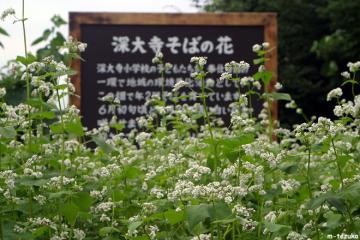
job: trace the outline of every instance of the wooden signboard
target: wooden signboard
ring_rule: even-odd
[[[233,60],[238,62],[243,60],[249,63],[256,57],[252,50],[252,46],[257,43],[269,42],[271,47],[277,47],[277,22],[275,13],[207,13],[185,14],[131,13],[70,13],[70,35],[79,40],[88,44],[86,51],[80,56],[85,60],[73,62],[73,68],[79,72],[72,80],[75,86],[78,97],[72,97],[71,102],[79,108],[83,117],[83,123],[90,129],[97,127],[99,123],[105,119],[109,120],[113,114],[126,121],[127,130],[137,127],[135,119],[147,113],[149,109],[143,103],[153,94],[160,94],[162,82],[160,77],[159,70],[151,61],[156,52],[160,50],[163,54],[166,62],[172,63],[174,67],[165,74],[165,90],[170,92],[177,81],[181,80],[190,81],[196,89],[196,82],[190,78],[190,73],[194,70],[189,58],[193,56],[205,56],[209,58],[206,68],[209,73],[209,77],[215,80],[214,93],[208,100],[209,108],[228,125],[230,119],[229,104],[237,99],[237,91],[233,81],[218,82],[220,75],[224,70],[224,64]],[[109,93],[114,94],[121,102],[120,107],[113,109],[99,99]],[[272,85],[276,82],[277,64],[277,53],[276,48],[270,55],[266,67],[275,73],[272,81]],[[256,113],[261,107],[261,102],[255,100],[253,104]],[[277,116],[276,102],[273,108],[273,116]],[[258,69],[251,68],[249,75],[253,73]],[[193,104],[191,99],[185,103]]]

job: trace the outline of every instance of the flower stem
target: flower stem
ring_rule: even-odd
[[[214,167],[216,177],[217,175],[218,155],[217,152],[217,146],[215,143],[214,136],[213,134],[211,125],[209,115],[207,108],[205,92],[205,82],[204,77],[201,77],[201,81],[202,95],[202,100],[205,116],[206,121],[208,126],[208,129],[210,134],[211,142],[214,148],[215,160]]]
[[[307,169],[307,182],[309,194],[309,195],[311,199],[313,195],[312,193],[310,181],[310,170],[311,154],[311,147],[308,143],[308,154]]]
[[[335,146],[333,138],[331,138],[331,143],[334,151],[336,162],[337,167],[339,176],[341,181],[341,186],[343,187],[344,185],[343,176],[340,165],[337,152]]]
[[[268,96],[266,100],[267,104],[268,121],[268,132],[269,142],[272,142],[273,138],[273,121],[272,117],[271,102]],[[269,92],[269,84],[268,84],[266,85],[265,86],[265,91],[267,95]]]
[[[25,20],[26,22],[25,15],[25,0],[22,0],[22,20],[21,18],[23,32],[23,36],[24,48],[25,58],[29,57],[28,56],[27,43],[26,33]],[[26,63],[26,86],[27,100],[29,100],[30,96],[30,83],[29,78],[28,67]]]
[[[63,185],[64,169],[65,148],[65,126],[64,122],[62,109],[61,105],[60,96],[58,89],[56,89],[56,93],[59,107],[60,115],[61,124],[62,128],[62,132],[61,155],[62,158],[61,163],[61,170],[60,168],[61,176],[61,185]]]

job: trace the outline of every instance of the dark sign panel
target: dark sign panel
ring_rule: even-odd
[[[250,63],[256,57],[251,48],[255,43],[269,42],[273,47],[276,43],[276,19],[274,14],[173,14],[135,14],[71,13],[70,17],[71,33],[77,39],[88,44],[86,51],[82,54],[83,62],[75,64],[75,69],[80,70],[80,74],[74,81],[77,91],[81,98],[71,100],[81,109],[84,125],[90,129],[99,125],[104,121],[109,120],[115,114],[120,119],[125,120],[127,130],[137,127],[135,118],[147,114],[149,109],[144,103],[153,95],[160,95],[163,82],[165,87],[165,92],[171,92],[175,84],[181,80],[189,82],[193,89],[199,89],[200,82],[191,78],[191,73],[195,71],[194,64],[190,63],[190,58],[194,56],[206,56],[208,60],[206,69],[209,73],[207,83],[213,86],[214,91],[208,99],[209,110],[215,115],[222,118],[227,125],[229,123],[230,111],[229,104],[238,98],[238,91],[233,81],[219,81],[220,74],[224,71],[224,64],[233,60],[238,62],[243,60]],[[157,52],[163,52],[165,62],[170,62],[173,66],[162,78],[158,66],[151,61]],[[100,99],[108,94],[120,100],[121,104],[115,107],[104,102]],[[276,51],[272,56],[267,67],[276,72]],[[182,100],[190,105],[198,101],[194,98]],[[261,102],[255,100],[253,104],[256,111],[260,109]],[[189,94],[185,88],[176,93],[180,96]],[[250,74],[257,70],[250,68]]]

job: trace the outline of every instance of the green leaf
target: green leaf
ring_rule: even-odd
[[[30,55],[29,53],[27,58],[22,56],[18,56],[16,57],[16,61],[20,62],[21,63],[26,66],[36,61],[36,57],[31,54]]]
[[[74,202],[81,211],[85,211],[85,212],[89,211],[90,207],[92,206],[93,200],[90,195],[89,193],[85,192],[80,192],[75,195],[73,200]]]
[[[341,190],[338,194],[338,196],[345,200],[353,207],[355,207],[360,206],[360,200],[359,202],[360,196],[360,182],[357,182]]]
[[[291,96],[289,94],[285,93],[272,92],[274,93],[269,93],[265,95],[265,96],[275,100],[282,100],[291,101]]]
[[[240,152],[241,146],[245,144],[248,144],[254,141],[254,136],[250,134],[244,135],[246,134],[236,137],[229,138],[225,138],[218,141],[219,151],[220,152],[224,155],[225,155],[227,159],[232,162],[236,161],[238,159]]]
[[[45,112],[40,112],[32,114],[31,117],[33,119],[50,119],[50,120],[55,118],[56,116],[54,112],[52,111],[43,111]]]
[[[188,223],[191,230],[195,228],[200,222],[203,222],[208,219],[211,221],[227,219],[227,218],[232,217],[231,209],[223,202],[219,202],[214,204],[203,204],[191,206],[188,206],[185,210],[185,214],[187,223]]]
[[[136,222],[131,222],[128,226],[128,230],[132,231],[136,230],[139,226],[141,226],[143,222],[141,221],[134,221]]]
[[[50,230],[50,227],[48,226],[43,226],[36,229],[36,230],[32,232],[32,236],[35,238],[41,237],[42,236]]]
[[[266,71],[262,71],[264,72],[257,72],[257,73],[253,75],[254,80],[261,81],[259,80],[263,81],[264,85],[268,85],[269,84],[272,77],[272,72]]]
[[[146,235],[141,235],[143,236],[137,236],[130,239],[132,240],[149,240],[149,237]]]
[[[172,225],[174,225],[178,223],[183,221],[185,216],[184,215],[184,211],[182,211],[178,212],[172,209],[170,210],[169,210],[164,213],[165,217],[169,222]]]
[[[26,100],[26,104],[27,104],[35,108],[48,107],[49,105],[39,98],[31,98],[33,99]]]
[[[65,125],[65,130],[69,133],[73,134],[77,136],[84,136],[84,132],[83,127],[80,121],[73,121],[71,122],[67,122]]]
[[[348,80],[342,83],[341,86],[343,86],[347,84],[351,84],[358,85],[360,84],[355,80],[351,79],[352,80]]]
[[[340,155],[342,156],[338,156],[338,161],[341,168],[343,168],[350,159],[352,159],[352,157],[348,155]]]
[[[51,19],[51,20],[56,27],[59,27],[68,23],[59,15],[54,15]]]
[[[310,200],[308,207],[308,208],[312,210],[317,208],[321,206],[326,200],[329,195],[329,193],[328,193],[321,195],[318,197]]]
[[[211,206],[209,210],[211,215],[211,220],[221,220],[229,218],[232,214],[232,212],[228,205],[226,203],[222,202],[218,202]]]
[[[60,32],[57,32],[56,35],[56,37],[51,40],[50,44],[53,49],[56,49],[62,46],[63,46],[64,42],[65,42],[65,38],[63,36]]]
[[[125,167],[123,171],[123,176],[128,179],[134,179],[139,177],[139,175],[143,175],[143,172],[141,170],[137,168],[132,166],[127,166],[129,167]]]
[[[334,207],[339,211],[346,214],[347,210],[346,204],[343,199],[336,197],[330,197],[326,199],[329,204]]]
[[[326,227],[332,229],[334,229],[340,226],[341,224],[340,219],[341,221],[342,215],[340,214],[336,214],[331,212],[327,214],[326,213],[325,218],[327,218],[327,222]]]
[[[240,221],[236,218],[232,218],[228,219],[216,220],[211,223],[215,224],[222,224],[226,225],[230,223]]]
[[[76,219],[78,215],[79,209],[75,204],[71,202],[72,203],[68,203],[61,206],[59,210],[60,212],[65,218],[68,221],[69,225],[74,226]]]
[[[32,42],[32,46],[36,45],[43,41],[46,41],[52,32],[50,29],[46,29],[46,31],[45,29],[41,37],[38,38]]]
[[[207,158],[207,167],[209,167],[212,171],[214,170],[216,165],[216,161],[217,161],[215,157],[211,155],[210,154]]]
[[[25,176],[20,179],[18,179],[17,183],[24,186],[37,186],[39,187],[44,185],[49,181],[46,179],[34,179],[33,177]]]
[[[9,36],[9,35],[6,31],[6,30],[0,27],[0,34],[2,35]]]
[[[208,204],[202,204],[200,205],[190,206],[186,207],[185,212],[186,220],[188,224],[190,229],[192,229],[198,224],[201,222],[205,221],[206,219],[211,217],[211,215],[209,209],[211,206]]]
[[[50,193],[49,195],[49,199],[63,198],[63,197],[68,195],[72,195],[74,193],[71,191],[58,191],[60,192]]]
[[[273,233],[275,233],[279,236],[284,236],[288,234],[291,230],[292,228],[290,226],[278,224],[267,222],[266,221],[265,225],[268,230]]]
[[[0,138],[6,138],[11,139],[15,138],[17,134],[15,129],[12,127],[8,126],[6,127],[0,127]]]
[[[92,139],[104,152],[108,154],[114,151],[115,150],[113,146],[109,144],[107,144],[105,140],[103,138],[99,137],[95,137],[97,136],[93,137]]]
[[[121,123],[111,124],[110,126],[115,129],[119,131],[121,131],[125,128],[125,124],[120,122]]]
[[[254,59],[253,62],[256,66],[257,65],[261,64],[265,62],[265,58],[257,58],[259,59]]]
[[[288,174],[295,173],[298,169],[298,164],[284,163],[285,164],[281,164],[279,167],[282,171]]]
[[[51,131],[55,134],[58,134],[63,133],[63,128],[61,123],[54,123],[49,126]]]
[[[99,230],[99,235],[102,237],[104,237],[114,232],[119,232],[119,230],[113,227],[104,227]]]
[[[31,45],[33,46],[38,44],[43,41],[44,41],[43,37],[41,37],[43,36],[39,37],[33,41]]]
[[[61,90],[63,90],[67,88],[68,84],[60,84],[55,86],[54,85],[54,89]]]

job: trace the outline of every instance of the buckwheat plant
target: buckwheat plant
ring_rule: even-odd
[[[244,61],[227,63],[223,74],[217,79],[207,79],[206,57],[192,57],[190,61],[194,64],[193,82],[178,81],[164,99],[164,94],[150,97],[146,102],[151,114],[137,118],[138,128],[127,134],[123,133],[124,124],[114,116],[111,120],[102,122],[98,128],[86,129],[82,124],[77,107],[62,104],[62,99],[75,93],[69,78],[74,72],[66,65],[50,56],[37,61],[26,49],[23,56],[17,58],[18,64],[23,66],[23,81],[27,82],[27,100],[17,105],[10,105],[5,102],[7,91],[0,87],[0,239],[49,239],[54,240],[77,239],[125,239],[129,240],[154,239],[224,240],[231,239],[325,239],[329,236],[356,236],[360,231],[360,133],[359,62],[349,63],[347,71],[341,74],[344,78],[343,85],[329,92],[327,100],[334,105],[334,118],[313,117],[288,129],[281,128],[272,115],[271,106],[276,101],[285,101],[287,108],[300,109],[288,94],[281,92],[281,83],[271,85],[272,73],[264,68],[267,55],[271,49],[268,43],[254,45],[253,50],[257,55],[252,66]],[[235,81],[239,98],[229,106],[231,113],[230,127],[215,116],[206,101],[213,91],[214,81]],[[86,44],[70,38],[63,46],[72,58],[80,58],[80,52],[85,50]],[[256,117],[251,102],[255,95],[263,100],[264,107]],[[115,108],[122,103],[112,95],[107,95],[101,100]],[[170,65],[165,63],[159,52],[153,62],[160,65],[162,76]],[[182,103],[186,98],[198,100],[194,105]],[[185,87],[189,93],[179,97],[178,91]],[[259,69],[255,74],[249,74],[250,67]],[[7,10],[2,16],[13,15],[13,11]],[[17,18],[25,26],[26,17]]]

